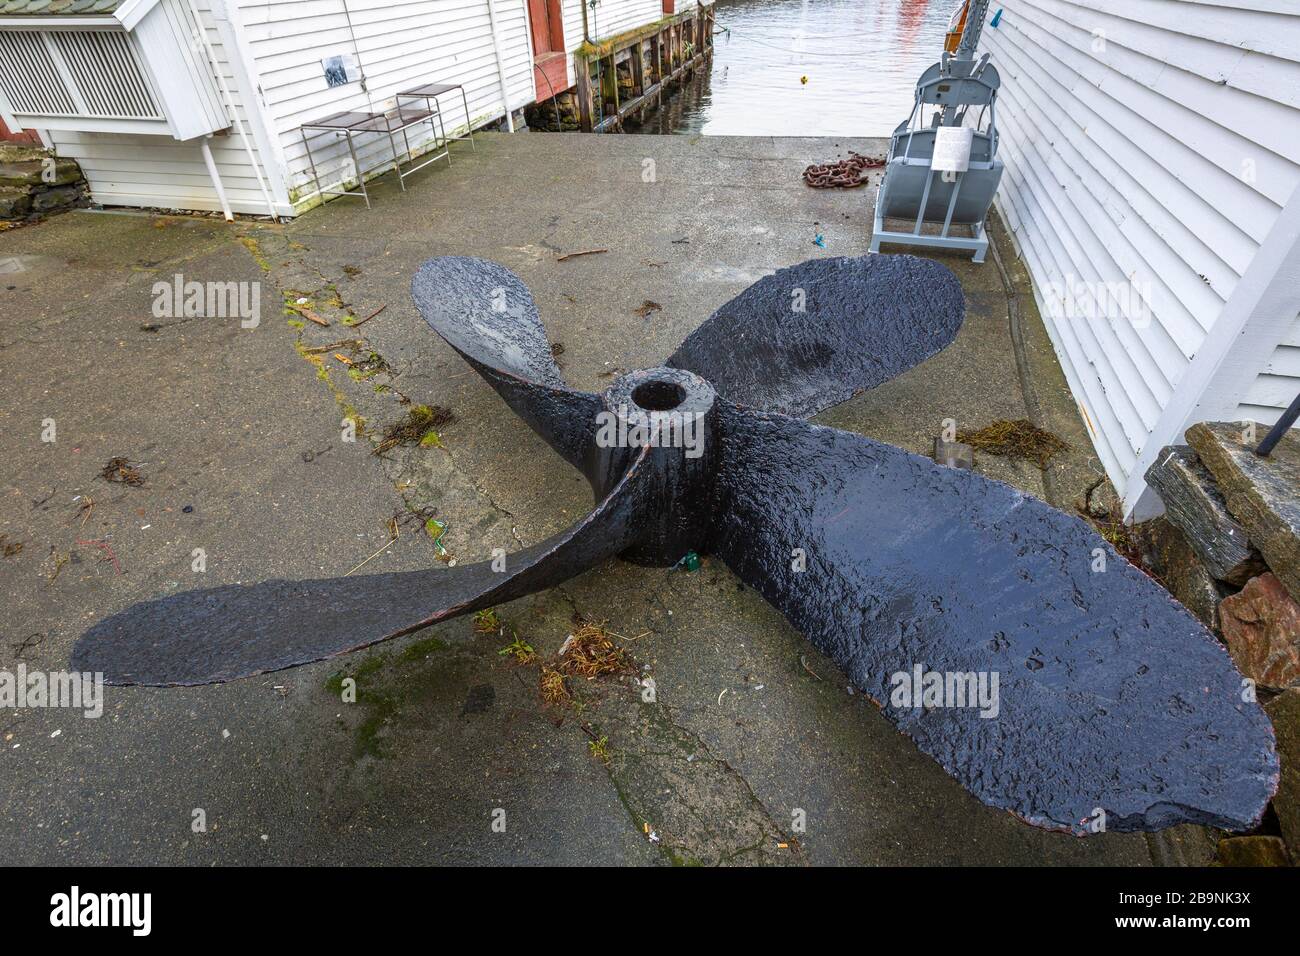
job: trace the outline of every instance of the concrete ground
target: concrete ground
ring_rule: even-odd
[[[373,209],[346,198],[282,226],[176,217],[75,213],[0,235],[0,348],[7,382],[0,410],[0,533],[22,550],[0,560],[4,616],[0,668],[63,669],[77,634],[103,615],[166,591],[257,579],[343,575],[398,536],[363,572],[430,567],[437,552],[419,522],[433,510],[449,527],[441,543],[462,563],[533,543],[566,527],[591,508],[589,489],[425,326],[408,298],[408,278],[433,254],[483,255],[511,267],[533,291],[570,385],[601,392],[617,370],[657,365],[710,311],[770,270],[816,256],[866,253],[874,191],[809,190],[798,179],[803,166],[848,150],[881,151],[876,141],[486,134],[407,184],[376,183]],[[0,710],[0,857],[23,863],[482,863],[1151,864],[1153,846],[1139,834],[1076,838],[1038,831],[979,803],[894,729],[782,617],[714,560],[692,574],[609,562],[561,587],[500,608],[501,631],[480,635],[462,618],[355,656],[224,685],[187,689],[109,688],[102,718],[56,709]],[[970,426],[1032,414],[1074,445],[1045,482],[1036,468],[981,455],[978,469],[1067,506],[1098,470],[1010,248],[1002,247],[1001,264],[940,255],[964,283],[969,316],[955,345],[897,380],[824,413],[817,420],[927,453],[945,418]],[[538,696],[538,667],[498,653],[516,635],[548,659],[573,629],[574,614],[606,623],[658,687],[655,705],[614,679],[575,688],[581,706],[545,707]],[[183,280],[260,283],[261,325],[244,330],[237,319],[155,317],[153,284]],[[372,454],[378,434],[406,413],[405,401],[450,407],[441,445]],[[112,456],[128,457],[146,479],[139,487],[104,481],[98,473]],[[331,322],[328,329],[283,312],[284,296]],[[344,415],[366,419],[358,441],[343,440]],[[342,676],[358,680],[358,702],[340,700]],[[598,248],[608,251],[559,262],[558,254]],[[635,312],[648,299],[663,307],[644,318]],[[206,554],[206,572],[193,571],[195,548]],[[53,418],[57,441],[40,440]]]

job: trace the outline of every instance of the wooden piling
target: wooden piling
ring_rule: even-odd
[[[713,16],[711,7],[701,7],[668,16],[654,23],[593,43],[584,43],[574,54],[579,121],[583,131],[598,132],[622,131],[624,121],[661,104],[664,92],[676,86],[711,59],[713,48]],[[630,85],[626,91],[620,91],[619,66],[630,72]]]

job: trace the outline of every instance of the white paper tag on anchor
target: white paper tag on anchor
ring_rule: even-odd
[[[968,170],[973,141],[974,130],[970,127],[939,126],[936,130],[936,134],[931,169],[939,171],[964,172]]]

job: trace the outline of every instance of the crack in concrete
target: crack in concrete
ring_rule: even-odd
[[[643,698],[642,668],[614,683],[571,680],[581,716],[577,722],[582,743],[590,747],[588,737],[605,741],[611,753],[604,767],[634,827],[647,835],[654,832],[661,857],[673,865],[723,865],[741,860],[766,865],[802,865],[797,841],[787,835],[741,773],[680,720],[683,710]],[[575,600],[561,589],[562,597],[579,613]]]

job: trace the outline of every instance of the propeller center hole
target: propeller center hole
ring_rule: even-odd
[[[649,381],[635,387],[631,394],[632,399],[639,407],[648,411],[667,411],[678,407],[686,397],[686,390],[679,384],[668,381]]]

